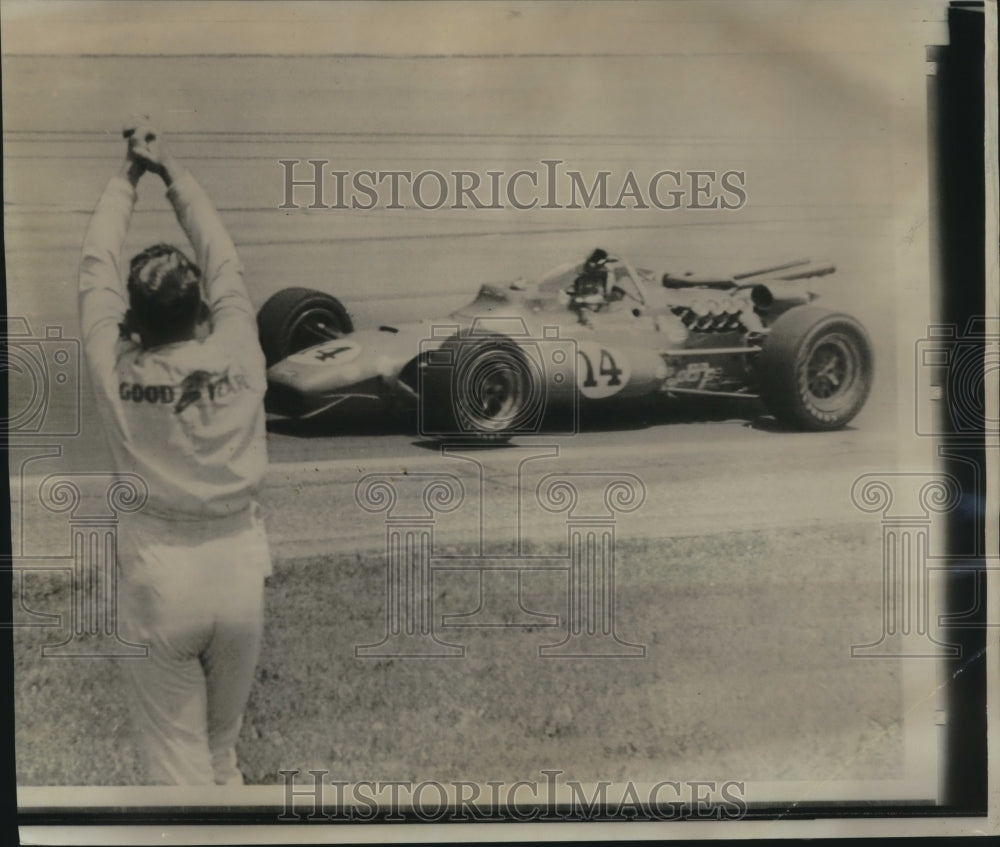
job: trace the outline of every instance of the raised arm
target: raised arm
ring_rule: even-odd
[[[182,168],[177,168],[168,173],[168,195],[180,223],[195,250],[198,264],[205,280],[205,291],[212,315],[213,331],[218,331],[230,325],[242,324],[256,335],[255,313],[243,280],[243,268],[233,243],[210,198],[190,172]]]
[[[132,160],[127,160],[122,166],[120,173],[110,179],[92,215],[85,235],[79,271],[79,302],[81,330],[88,360],[96,368],[102,358],[112,356],[127,308],[127,301],[120,264],[122,248],[136,202],[136,185],[142,173],[142,165]]]

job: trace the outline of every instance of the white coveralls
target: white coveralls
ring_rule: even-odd
[[[242,280],[242,269],[235,248],[207,194],[187,171],[173,182],[167,195],[196,252],[211,312],[212,330],[208,337],[145,350],[121,336],[119,325],[128,307],[119,258],[137,195],[133,186],[120,175],[110,180],[92,216],[85,239],[79,277],[81,320],[85,353],[101,419],[118,472],[138,473],[149,488],[148,504],[141,512],[122,518],[119,527],[119,634],[128,641],[149,645],[148,658],[122,660],[130,682],[132,712],[151,784],[242,784],[234,750],[255,671],[262,627],[263,579],[272,569],[266,535],[252,496],[267,467],[263,402],[266,385],[264,358],[258,342],[254,311]]]

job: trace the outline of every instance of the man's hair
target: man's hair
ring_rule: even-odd
[[[147,338],[168,337],[193,325],[197,320],[201,298],[201,272],[178,248],[162,243],[147,248],[131,259],[127,286],[130,308],[140,334]]]

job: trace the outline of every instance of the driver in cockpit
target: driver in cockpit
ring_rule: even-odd
[[[598,312],[611,301],[621,299],[623,292],[616,286],[608,289],[609,270],[606,264],[616,261],[604,249],[596,248],[586,260],[582,271],[577,277],[570,292],[570,307],[577,313],[581,323],[588,323],[587,312]]]

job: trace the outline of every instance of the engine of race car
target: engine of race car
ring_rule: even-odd
[[[698,332],[723,332],[746,331],[742,317],[748,309],[752,309],[752,304],[710,289],[700,289],[695,288],[671,291],[669,308],[682,322],[688,330]]]

